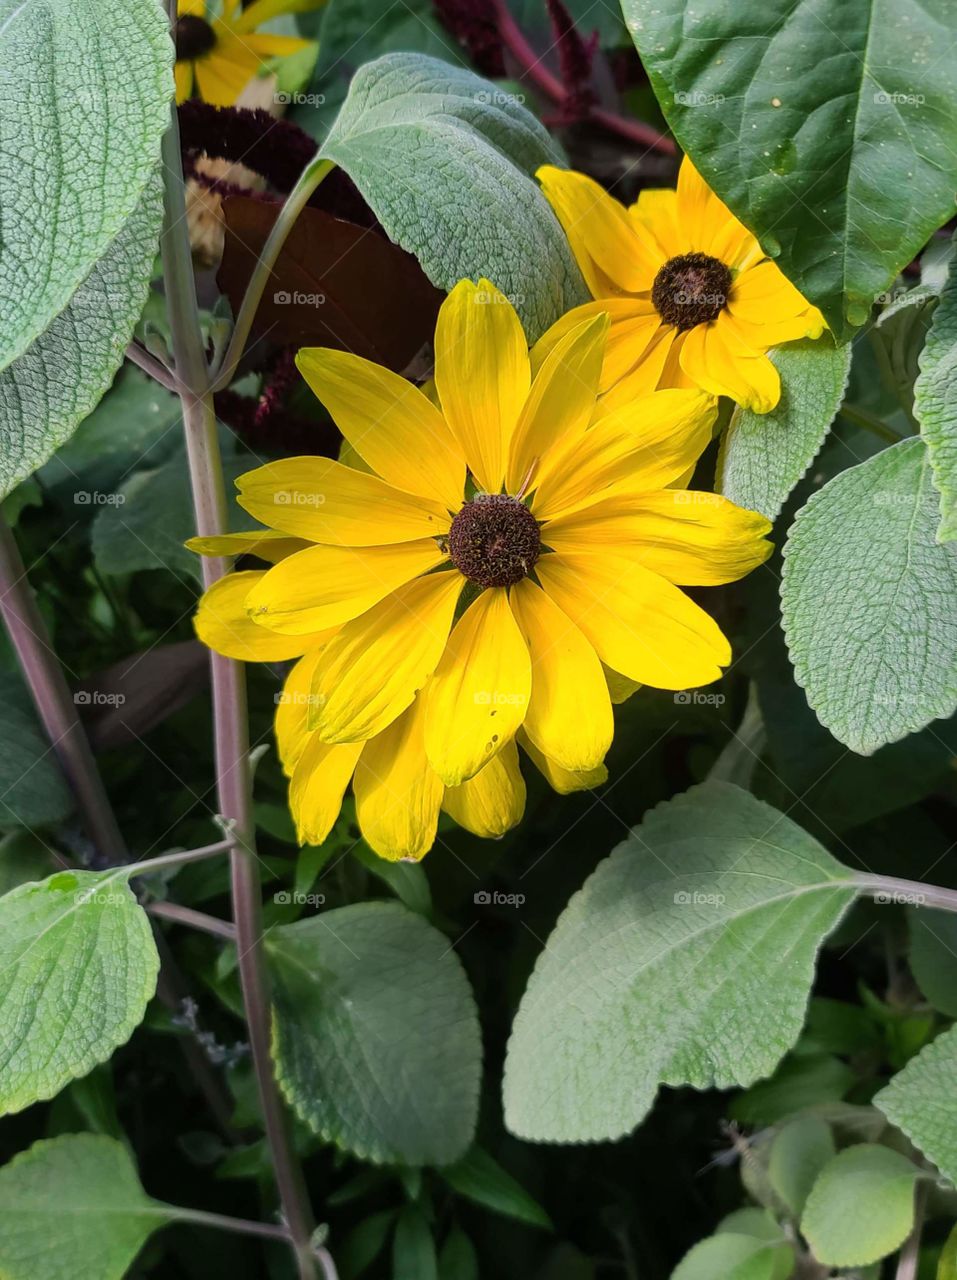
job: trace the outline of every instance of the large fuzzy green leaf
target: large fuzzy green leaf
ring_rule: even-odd
[[[156,985],[158,957],[148,919],[129,888],[124,872],[60,872],[43,881],[21,885],[0,899],[0,995],[5,1031],[0,1049],[0,1115],[18,1111],[37,1101],[53,1097],[68,1081],[83,1076],[125,1042],[142,1019]]]
[[[928,1045],[904,1067],[874,1099],[875,1104],[891,1122],[903,1131],[952,1184],[957,1185],[957,1028],[951,1028]]]
[[[710,782],[656,808],[571,899],[541,955],[516,1017],[508,1052],[504,1090],[507,1124],[518,1135],[547,1142],[615,1139],[633,1128],[649,1109],[659,1084],[728,1087],[766,1077],[796,1040],[802,1026],[816,952],[855,894],[854,876],[788,818],[732,785]]]
[[[934,482],[940,496],[940,522],[937,532],[938,542],[957,540],[957,271],[951,266],[947,282],[941,294],[920,359],[920,374],[914,385],[914,405],[923,436],[928,445]]]
[[[841,742],[864,755],[918,730],[936,718],[950,716],[957,704],[957,547],[935,543],[936,503],[926,446],[917,438],[890,447],[862,464],[839,474],[814,496],[796,517],[786,548],[781,590],[782,614],[794,672],[818,718]]]
[[[949,0],[772,0],[756,5],[730,4],[725,0],[622,0],[626,20],[672,130],[713,188],[760,240],[802,292],[819,306],[839,337],[866,320],[871,301],[919,251],[934,229],[953,215],[957,170],[957,107],[951,58],[953,14]]]
[[[67,306],[22,354],[0,373],[0,498],[43,463],[70,437],[82,419],[94,409],[115,376],[145,301],[160,230],[162,203],[158,181],[152,182],[131,216],[75,293]]]
[[[132,215],[159,159],[159,139],[169,123],[173,49],[163,8],[154,0],[39,0],[0,0],[0,83],[3,87],[3,110],[0,114],[0,206],[3,210],[3,230],[0,239],[0,370],[22,354],[61,311]],[[76,375],[69,365],[62,370],[64,382]]]
[[[362,67],[355,75],[347,98],[323,145],[322,154],[347,171],[393,240],[415,255],[434,284],[448,290],[461,278],[486,276],[511,299],[522,318],[531,342],[567,309],[588,298],[560,226],[531,176],[542,163],[563,163],[559,152],[543,126],[509,94],[472,73],[419,53],[390,53]]]
[[[375,902],[340,908],[271,931],[265,940],[274,982],[275,1021],[273,1050],[280,1084],[292,1107],[317,1133],[368,1160],[414,1165],[446,1164],[460,1157],[472,1141],[476,1120],[482,1048],[474,1003],[463,969],[447,938],[417,914],[396,903]]]
[[[801,1230],[819,1261],[834,1266],[846,1267],[867,1265],[895,1251],[909,1235],[914,1221],[914,1190],[920,1171],[915,1164],[897,1151],[876,1144],[860,1144],[849,1147],[833,1157],[822,1169],[808,1197],[801,1220]]]

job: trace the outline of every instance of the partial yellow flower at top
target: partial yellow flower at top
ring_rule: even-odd
[[[647,190],[627,209],[587,175],[550,166],[540,167],[536,177],[563,227],[594,301],[571,311],[545,337],[551,345],[573,326],[603,311],[611,316],[611,329],[601,382],[612,404],[659,387],[700,387],[716,395],[726,395],[758,413],[770,412],[780,399],[780,379],[766,352],[783,342],[822,334],[825,324],[820,312],[810,305],[762,250],[757,240],[712,192],[686,156],[680,168],[677,190]]]
[[[257,579],[242,583],[243,633],[254,652],[256,631],[272,657],[314,651],[300,677],[305,709],[299,730],[311,736],[290,799],[301,831],[310,832],[307,776],[320,775],[333,750],[341,751],[341,789],[376,742],[382,750],[370,773],[381,778],[425,760],[448,796],[515,757],[510,747],[521,730],[546,775],[587,777],[600,769],[613,736],[612,693],[630,682],[677,690],[714,682],[731,659],[730,646],[713,619],[678,588],[732,582],[767,558],[769,522],[717,496],[669,489],[708,445],[717,406],[713,397],[694,388],[658,391],[594,418],[608,322],[604,315],[587,319],[558,340],[533,379],[527,342],[514,307],[489,281],[461,281],[441,306],[435,337],[435,403],[402,377],[349,353],[318,348],[300,352],[298,366],[367,470],[316,456],[276,460],[239,478],[240,504],[271,530],[266,539],[303,542]],[[221,554],[230,543],[191,543],[206,554]],[[490,782],[481,803],[500,805]],[[363,785],[355,774],[360,823]],[[218,648],[208,628],[200,636]]]
[[[298,52],[313,42],[297,37],[255,33],[258,27],[279,16],[319,8],[326,0],[256,0],[245,9],[239,10],[240,0],[223,0],[221,16],[209,17],[205,0],[181,0],[174,35],[176,51],[175,75],[176,101],[181,102],[195,95],[216,106],[232,106],[264,61]]]

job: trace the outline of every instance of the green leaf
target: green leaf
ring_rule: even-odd
[[[841,1100],[858,1079],[857,1074],[845,1063],[831,1054],[793,1054],[781,1063],[769,1079],[760,1081],[733,1100],[729,1110],[730,1117],[743,1125],[754,1127],[779,1123],[807,1107]]]
[[[155,990],[159,961],[148,918],[131,892],[125,872],[59,872],[41,882],[22,885],[0,899],[0,998],[7,1030],[0,1055],[0,1114],[14,1113],[37,1101],[53,1097],[68,1081],[83,1076],[126,1041],[144,1016],[147,1003]]]
[[[797,1118],[783,1127],[773,1140],[769,1154],[768,1175],[772,1188],[794,1218],[799,1220],[808,1196],[821,1170],[837,1154],[831,1127],[820,1117],[809,1115]]]
[[[159,158],[159,139],[169,125],[173,51],[165,14],[155,0],[129,0],[119,7],[105,0],[0,0],[0,81],[4,86],[4,110],[0,136],[0,206],[5,210],[0,248],[0,370],[22,354],[64,308],[135,210]],[[76,372],[58,362],[58,382],[69,382]]]
[[[957,120],[953,76],[944,50],[950,45],[952,22],[949,0],[771,0],[758,7],[729,6],[725,0],[665,0],[652,6],[641,0],[623,0],[624,15],[671,128],[713,189],[757,236],[797,287],[821,309],[839,339],[866,320],[871,302],[921,249],[933,231],[953,215],[957,162],[953,141]]]
[[[909,1235],[914,1223],[914,1188],[921,1171],[900,1152],[879,1145],[859,1144],[846,1149],[831,1159],[821,1172],[808,1197],[801,1223],[801,1231],[808,1241],[816,1258],[828,1266],[847,1267],[867,1265],[895,1251]]]
[[[362,840],[350,843],[350,852],[370,873],[387,885],[409,909],[428,917],[432,910],[432,899],[427,875],[422,863],[394,862],[379,857]]]
[[[771,353],[771,359],[781,376],[781,398],[775,410],[762,415],[737,406],[722,440],[717,469],[716,489],[741,507],[761,512],[771,521],[777,518],[785,501],[814,460],[839,409],[847,383],[851,358],[851,345],[837,347],[826,337],[818,340],[791,343]]]
[[[141,1187],[135,1167],[124,1145],[103,1135],[72,1134],[36,1143],[0,1169],[0,1274],[7,1280],[66,1280],[81,1276],[85,1280],[122,1280],[147,1237],[174,1217],[177,1212],[149,1198]]]
[[[957,1226],[955,1226],[948,1237],[940,1256],[937,1273],[936,1280],[957,1280]]]
[[[504,1091],[507,1126],[517,1135],[543,1141],[583,1141],[616,1138],[632,1129],[649,1110],[659,1083],[726,1088],[766,1077],[796,1040],[802,1026],[817,949],[854,897],[854,878],[825,849],[783,815],[730,784],[714,783],[697,787],[648,813],[639,828],[602,863],[568,904],[536,965],[514,1024],[506,1066]]]
[[[476,1120],[482,1048],[474,1002],[460,962],[446,936],[398,903],[373,902],[329,911],[271,931],[265,940],[274,980],[275,1017],[273,1050],[281,1088],[298,1115],[324,1138],[372,1162],[444,1165],[460,1157],[472,1140]]]
[[[430,1228],[422,1211],[417,1205],[408,1205],[400,1212],[393,1241],[393,1280],[438,1280],[438,1262]]]
[[[794,1268],[794,1250],[779,1232],[777,1240],[769,1240],[754,1235],[723,1231],[698,1243],[684,1257],[672,1274],[671,1280],[787,1280]]]
[[[132,214],[64,309],[20,356],[0,373],[0,497],[6,494],[54,453],[72,434],[81,420],[93,410],[115,376],[145,300],[158,241],[162,212],[159,184],[152,182]]]
[[[73,809],[73,799],[51,750],[50,743],[39,723],[30,697],[18,675],[0,676],[0,829],[23,826],[31,828],[48,826],[67,818]]]
[[[453,1227],[443,1245],[439,1257],[439,1270],[440,1280],[480,1280],[479,1266],[474,1247],[468,1237],[459,1227]]]
[[[482,1148],[473,1147],[463,1159],[443,1170],[443,1178],[459,1194],[494,1211],[534,1226],[551,1229],[552,1225],[548,1216],[538,1203],[528,1194],[518,1181],[509,1174]]]
[[[957,1185],[957,1028],[951,1028],[922,1049],[874,1098],[874,1103],[894,1125],[901,1129],[950,1182]]]
[[[396,1210],[390,1209],[375,1213],[367,1214],[336,1249],[335,1259],[340,1276],[345,1280],[358,1276],[376,1259],[384,1248],[396,1217]]]
[[[957,539],[957,270],[951,267],[947,282],[941,294],[919,362],[920,374],[914,385],[914,404],[922,435],[927,442],[934,482],[940,496],[940,522],[936,535],[939,543]]]
[[[11,832],[0,840],[0,896],[4,895],[19,885],[29,881],[41,880],[48,874],[54,864],[52,850],[32,831],[22,829]]]
[[[907,908],[910,942],[909,960],[912,973],[924,995],[933,1007],[949,1017],[957,1018],[957,915],[951,912],[918,906]]]
[[[461,278],[486,276],[510,298],[523,320],[530,341],[587,295],[562,231],[531,176],[542,163],[562,163],[562,157],[544,127],[510,95],[472,73],[421,54],[395,52],[359,68],[347,98],[322,147],[321,155],[336,162],[349,174],[393,241],[416,256],[433,284],[448,290]]]
[[[786,547],[781,589],[783,623],[796,678],[822,724],[851,749],[865,755],[922,728],[935,718],[949,716],[957,706],[957,633],[952,623],[957,604],[957,548],[935,544],[935,500],[926,448],[920,440],[910,438],[835,477],[798,512]]]

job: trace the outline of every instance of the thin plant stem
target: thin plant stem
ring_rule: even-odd
[[[855,406],[844,403],[838,413],[850,422],[867,430],[888,443],[897,443],[903,438],[875,416]]]
[[[280,1224],[264,1223],[247,1219],[242,1219],[216,1213],[176,1206],[174,1212],[174,1221],[191,1223],[229,1232],[288,1242],[291,1240],[288,1228]]]
[[[79,719],[74,701],[28,581],[26,571],[13,535],[5,520],[0,516],[0,610],[42,723],[64,775],[73,793],[85,827],[100,857],[112,863],[124,861],[127,856],[125,844],[100,776],[84,729]]]
[[[254,845],[244,671],[241,664],[210,652],[217,784],[220,811],[233,825],[234,846],[231,855],[233,913],[237,936],[239,975],[265,1131],[282,1208],[297,1261],[300,1280],[316,1279],[316,1261],[310,1246],[313,1220],[303,1176],[273,1073],[270,1055],[271,1014],[262,944],[260,876]],[[198,533],[206,536],[226,532],[226,501],[209,377],[198,316],[186,217],[178,125],[174,106],[170,126],[163,141],[165,220],[161,246],[176,376],[182,403],[190,478]],[[227,570],[224,559],[204,559],[204,577],[207,587]],[[268,269],[261,274],[260,293]]]
[[[957,891],[941,886],[868,872],[857,874],[856,881],[862,893],[870,894],[879,904],[896,903],[934,908],[957,913]]]
[[[919,1268],[920,1250],[928,1192],[928,1186],[924,1181],[917,1184],[915,1195],[915,1203],[914,1226],[900,1253],[897,1266],[895,1280],[916,1280]]]
[[[318,186],[334,166],[332,161],[316,158],[307,165],[283,204],[258,258],[244,294],[230,339],[219,368],[213,371],[209,389],[213,393],[223,389],[230,383],[243,352],[268,279],[288,235],[300,213]]]
[[[128,871],[131,877],[152,873],[156,871],[197,861],[232,851],[235,846],[233,838],[191,850],[177,851],[132,863],[118,869]]]
[[[172,371],[156,357],[135,341],[130,341],[126,351],[126,357],[152,378],[174,394],[177,390],[176,379]]]
[[[236,928],[230,923],[177,903],[165,901],[149,902],[146,907],[148,913],[160,919],[164,919],[231,941],[236,941]]]

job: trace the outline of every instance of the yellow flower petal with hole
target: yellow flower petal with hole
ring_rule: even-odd
[[[321,543],[350,546],[376,546],[444,535],[452,522],[443,505],[400,491],[376,476],[351,469],[331,459],[309,456],[276,460],[238,477],[239,505],[263,523],[289,534]]]
[[[614,724],[607,684],[596,652],[581,631],[541,588],[526,578],[511,589],[510,602],[517,624],[527,644],[532,664],[532,693],[524,723],[524,732],[536,746],[562,768],[572,772],[588,772],[601,764],[612,742]]]
[[[725,312],[715,322],[696,326],[685,335],[680,354],[681,369],[699,386],[716,395],[725,395],[758,414],[767,413],[777,405],[780,397],[780,378],[777,370],[765,354],[747,345]]]
[[[460,826],[477,836],[485,838],[498,838],[517,825],[523,816],[526,799],[526,789],[520,768],[517,748],[514,742],[508,742],[478,774],[458,786],[446,789],[442,807]]]
[[[425,746],[430,762],[447,786],[455,786],[476,774],[514,735],[526,715],[531,687],[531,665],[527,646],[516,623],[504,587],[482,591],[457,622],[426,693]]]
[[[281,692],[277,697],[277,708],[275,716],[275,733],[280,761],[285,775],[291,776],[312,735],[308,725],[308,709],[310,704],[312,681],[318,659],[332,633],[325,640],[310,648],[288,673]]]
[[[657,391],[608,414],[589,428],[569,449],[552,451],[547,457],[530,506],[538,520],[547,521],[592,503],[603,491],[625,486],[630,491],[653,491],[667,486],[696,462],[710,441],[718,404],[712,397],[697,390],[668,390]],[[543,532],[543,541],[548,544],[547,527]]]
[[[247,598],[247,610],[258,624],[287,635],[303,635],[341,625],[365,612],[399,587],[449,559],[432,538],[377,547],[346,547],[313,545],[284,560],[268,571]]]
[[[438,410],[417,387],[400,376],[352,353],[320,348],[301,349],[295,361],[306,382],[331,415],[344,436],[374,472],[396,488],[428,498],[455,510],[462,501],[465,479],[465,456]]]
[[[621,291],[632,293],[649,290],[663,259],[657,244],[634,223],[621,203],[591,178],[581,173],[545,165],[537,170],[536,177],[565,232],[573,252],[590,288],[593,282],[601,287],[589,270],[589,260]]]
[[[263,572],[247,571],[227,574],[211,586],[200,599],[193,621],[197,636],[208,647],[226,657],[249,662],[272,662],[300,656],[312,641],[310,637],[280,636],[253,622],[246,613],[245,602],[249,593],[265,576]]]
[[[353,782],[358,822],[364,838],[378,855],[389,860],[420,859],[432,848],[445,787],[427,762],[423,739],[423,700],[420,696],[409,708],[381,733],[365,744],[357,766]]]
[[[271,529],[263,529],[220,535],[190,538],[184,545],[192,552],[207,557],[231,557],[243,555],[254,555],[273,564],[310,545],[304,539],[292,537]]]
[[[433,573],[406,584],[361,616],[347,623],[329,643],[317,666],[312,689],[316,701],[310,708],[310,724],[325,742],[362,741],[380,732],[407,708],[435,669],[449,638],[455,609],[465,579],[456,571]]]
[[[512,437],[506,472],[506,487],[513,495],[532,476],[541,458],[566,438],[573,439],[583,433],[593,414],[602,366],[604,345],[609,326],[608,315],[600,314],[575,327],[557,343],[544,362],[533,383]]]
[[[604,764],[586,773],[575,773],[566,770],[547,757],[530,741],[522,730],[519,735],[519,741],[533,763],[549,784],[558,794],[565,795],[584,790],[590,790],[603,784],[608,778],[608,771]]]
[[[313,734],[300,757],[292,775],[289,791],[289,802],[300,844],[320,845],[329,834],[339,815],[343,797],[364,746],[361,742],[344,745],[328,745]]]
[[[732,654],[729,644],[713,619],[676,587],[629,557],[609,549],[599,554],[556,554],[541,558],[537,565],[540,582],[555,602],[575,621],[607,665],[629,678],[657,688],[677,690],[704,685],[719,679]]]
[[[765,539],[772,526],[761,514],[740,508],[718,494],[681,490],[663,490],[657,493],[621,495],[599,501],[548,524],[548,544],[557,552],[624,550],[647,568],[678,585],[716,586],[737,580],[765,561],[774,549]]]
[[[515,309],[493,284],[483,278],[477,285],[469,280],[460,280],[440,307],[435,334],[435,381],[444,417],[462,449],[470,470],[481,487],[492,494],[501,491],[509,442],[529,391],[530,371],[527,340]]]

